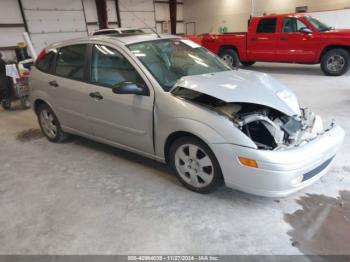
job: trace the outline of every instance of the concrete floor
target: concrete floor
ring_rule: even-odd
[[[271,199],[253,196],[223,187],[209,195],[196,194],[183,188],[165,166],[139,156],[77,137],[66,144],[51,144],[40,135],[34,114],[29,110],[0,111],[0,254],[293,254],[350,253],[350,249],[337,242],[349,243],[347,234],[339,238],[339,232],[348,232],[350,215],[348,191],[350,187],[350,75],[339,77],[324,77],[318,66],[284,65],[258,63],[251,69],[270,73],[294,90],[299,97],[301,105],[310,107],[328,122],[333,118],[347,130],[347,137],[330,172],[320,181],[308,188],[290,197],[281,199]]]

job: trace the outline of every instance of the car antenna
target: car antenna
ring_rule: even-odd
[[[142,23],[146,26],[146,29],[150,29],[153,33],[157,35],[158,38],[162,38],[161,37],[155,29],[151,27],[144,21],[140,18],[132,11],[131,11],[127,8],[120,2],[118,3],[128,12],[133,13],[131,14],[135,17]]]

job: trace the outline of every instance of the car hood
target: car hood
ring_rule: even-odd
[[[193,90],[216,98],[228,103],[250,103],[263,105],[277,110],[289,116],[296,115],[300,115],[300,109],[296,97],[292,91],[268,75],[263,73],[258,73],[245,70],[234,70],[229,71],[207,74],[182,77],[182,78],[178,80],[171,92],[177,87],[181,87]]]
[[[328,31],[322,33],[326,33],[327,35],[342,36],[350,37],[350,29],[335,29]]]

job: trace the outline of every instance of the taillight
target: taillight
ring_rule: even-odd
[[[35,62],[36,62],[43,58],[46,54],[45,49],[41,51],[37,57]]]

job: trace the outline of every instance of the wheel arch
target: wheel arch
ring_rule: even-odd
[[[178,139],[182,137],[192,137],[197,139],[204,143],[209,147],[208,143],[198,136],[192,133],[185,131],[176,131],[168,135],[164,144],[164,152],[165,162],[168,163],[169,163],[169,156],[170,148],[173,142]]]
[[[38,98],[34,100],[33,103],[33,109],[36,114],[38,114],[38,110],[41,105],[46,105],[50,107],[53,112],[54,110],[51,104],[45,100],[41,98]]]
[[[218,50],[218,55],[220,56],[221,53],[225,50],[234,50],[237,54],[240,59],[239,51],[237,47],[233,45],[221,45]]]
[[[335,49],[342,49],[346,50],[350,55],[350,46],[342,45],[327,45],[329,46],[325,46],[322,50],[319,56],[318,61],[320,63],[324,55],[329,51]]]
[[[184,137],[189,137],[194,138],[200,141],[206,145],[209,149],[213,155],[217,163],[222,181],[225,183],[224,177],[222,172],[222,168],[220,162],[219,162],[217,157],[207,141],[204,140],[200,137],[192,133],[185,131],[175,131],[168,136],[165,143],[164,144],[164,151],[165,161],[168,166],[170,162],[169,159],[169,155],[171,146],[173,142],[174,142],[178,139]]]

